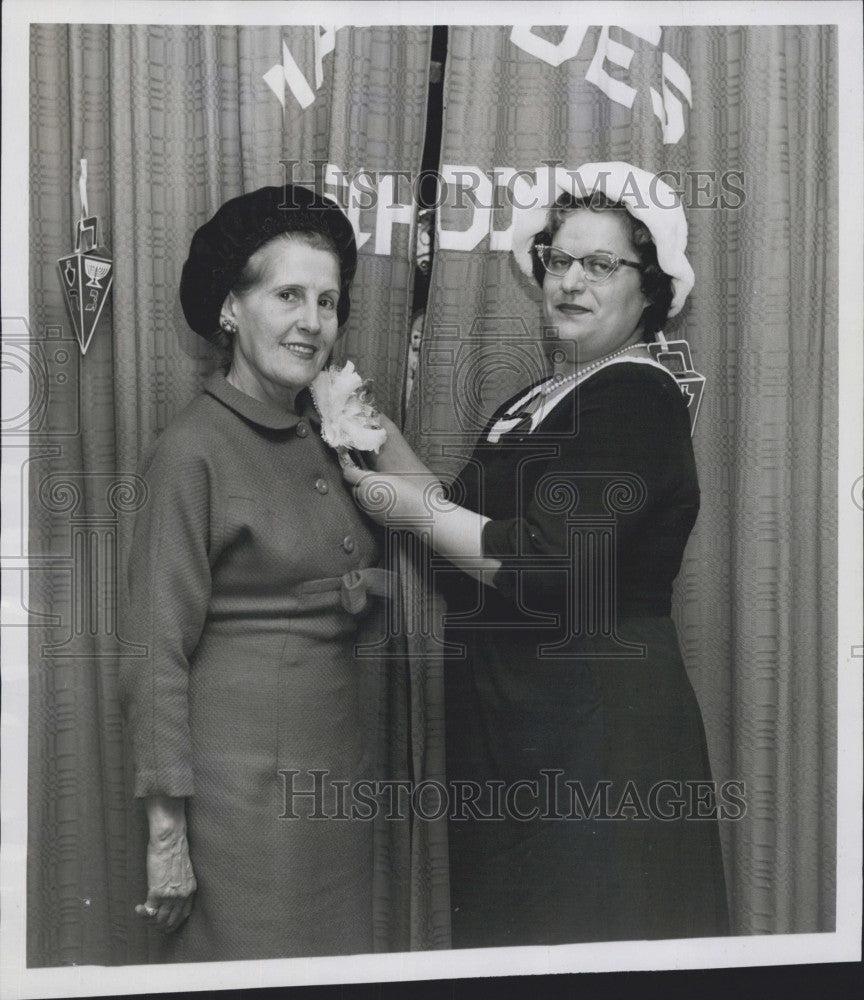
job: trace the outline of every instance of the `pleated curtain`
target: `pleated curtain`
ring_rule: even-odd
[[[31,28],[31,326],[34,348],[51,368],[48,413],[40,434],[31,435],[30,553],[33,566],[30,586],[32,623],[52,614],[57,627],[31,628],[28,964],[134,964],[152,957],[132,906],[145,898],[145,825],[141,805],[133,801],[116,686],[118,656],[136,654],[115,631],[113,578],[122,570],[135,510],[144,499],[135,470],[149,445],[196,393],[217,361],[184,322],[178,299],[179,275],[193,232],[229,198],[268,184],[332,182],[327,192],[344,202],[348,194],[339,177],[395,169],[417,175],[423,149],[431,28],[371,28],[42,25]],[[413,221],[409,190],[397,190],[355,218],[362,236],[350,319],[337,352],[373,380],[383,408],[399,412],[410,316]],[[109,247],[116,267],[111,298],[85,356],[81,358],[60,295],[55,261],[72,250],[79,211],[79,159],[87,158],[89,212],[100,219],[100,244]],[[412,945],[408,896],[377,918],[380,946],[406,949]],[[391,844],[384,878],[407,876],[409,845]],[[409,743],[403,716],[391,729],[394,756]],[[420,927],[414,945],[430,947],[441,937]],[[427,906],[422,884],[412,905]],[[407,692],[408,680],[394,675],[394,685]]]
[[[405,429],[421,454],[444,476],[458,470],[484,418],[499,401],[542,371],[540,298],[508,253],[509,208],[483,204],[544,164],[623,160],[667,175],[687,208],[696,287],[666,336],[685,336],[707,383],[694,440],[703,504],[676,586],[675,613],[685,659],[704,714],[715,778],[744,782],[746,814],[721,826],[735,934],[826,932],[834,928],[836,762],[837,86],[836,28],[825,27],[571,27],[563,28],[454,27],[449,30],[440,168],[448,193],[437,210],[436,247],[418,372]],[[183,321],[176,290],[191,235],[226,199],[269,183],[312,182],[342,200],[362,172],[417,175],[423,153],[431,28],[39,25],[31,27],[30,221],[31,337],[50,389],[41,423],[30,435],[30,684],[28,840],[28,965],[137,964],[153,958],[132,906],[145,898],[145,823],[135,801],[115,685],[119,659],[136,653],[117,632],[112,596],[142,492],[137,463],[159,433],[194,396],[216,360]],[[372,379],[382,407],[395,416],[401,408],[412,295],[412,251],[416,221],[409,191],[395,178],[374,206],[354,213],[360,258],[349,324],[337,353]],[[447,946],[445,843],[434,824],[378,856],[410,894],[379,916],[382,948]],[[55,262],[74,246],[80,158],[87,157],[89,205],[116,266],[111,299],[85,356],[81,358],[62,303]],[[389,674],[392,761],[411,755],[414,778],[442,774],[441,664],[414,629],[411,664]],[[433,600],[410,550],[398,554],[416,599]]]

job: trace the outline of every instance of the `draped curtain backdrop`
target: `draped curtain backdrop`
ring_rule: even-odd
[[[831,27],[572,27],[560,28],[453,27],[449,34],[441,166],[503,179],[491,218],[482,219],[467,179],[442,208],[418,380],[408,420],[409,435],[439,472],[455,473],[494,406],[540,373],[540,290],[521,275],[506,247],[511,213],[502,184],[515,171],[532,171],[546,160],[572,168],[587,162],[623,160],[653,171],[673,171],[664,179],[682,195],[689,222],[688,254],[697,280],[684,311],[669,324],[666,337],[685,336],[707,384],[694,440],[702,493],[702,508],[676,584],[675,614],[686,664],[703,711],[715,779],[743,781],[747,806],[744,819],[721,823],[734,933],[821,932],[834,929],[836,722],[837,215],[837,98],[836,31]]]
[[[362,171],[419,173],[423,147],[431,28],[354,28],[35,25],[31,35],[31,322],[34,344],[68,379],[51,390],[42,432],[32,434],[30,549],[35,564],[50,563],[53,569],[31,573],[31,615],[54,614],[58,627],[31,629],[28,961],[32,966],[147,962],[148,940],[132,910],[146,895],[144,811],[133,802],[116,689],[117,656],[130,654],[113,625],[113,575],[122,567],[141,487],[134,474],[144,452],[177,412],[191,400],[214,364],[206,344],[188,330],[179,305],[178,282],[192,234],[224,201],[243,192],[293,179],[345,198],[338,170],[351,177]],[[398,413],[410,315],[413,221],[397,190],[354,218],[361,246],[349,322],[337,353],[373,380],[383,408]],[[115,276],[110,302],[84,358],[80,358],[60,296],[55,260],[73,249],[78,212],[78,163],[88,160],[89,211],[100,218],[100,240],[113,253]],[[441,943],[427,926],[411,939],[410,920],[395,904],[378,929],[382,946],[404,948]],[[378,864],[398,884],[410,846],[402,844]],[[414,905],[427,909],[431,878],[421,869]],[[410,743],[401,715],[392,726],[395,756]]]
[[[484,214],[485,182],[500,193],[512,171],[532,171],[544,161],[627,160],[647,169],[678,171],[688,214],[696,290],[667,333],[687,336],[707,385],[695,437],[703,507],[677,583],[676,613],[684,654],[704,713],[715,776],[745,782],[747,814],[722,829],[735,932],[740,934],[827,931],[834,928],[836,681],[837,100],[835,28],[570,28],[457,27],[449,30],[441,168],[449,196],[441,207],[422,354],[406,426],[421,453],[442,473],[455,472],[486,412],[539,371],[540,300],[507,253],[508,205]],[[144,450],[196,392],[215,361],[184,323],[176,292],[191,233],[231,196],[293,177],[343,199],[354,189],[379,185],[376,205],[353,212],[361,256],[347,331],[338,351],[374,380],[382,408],[399,413],[409,323],[414,216],[410,190],[361,172],[418,173],[423,151],[431,29],[35,25],[31,35],[31,346],[48,390],[30,436],[31,651],[29,779],[28,964],[139,964],[151,956],[132,907],[144,898],[145,829],[134,801],[116,690],[117,659],[134,653],[115,630],[113,596],[142,489],[134,474]],[[390,844],[394,915],[382,917],[381,944],[398,948],[446,945],[440,839],[422,825],[411,844]],[[74,247],[79,158],[87,157],[89,205],[115,262],[114,290],[85,357],[81,357],[62,304],[55,261]],[[391,676],[393,758],[412,752],[415,779],[440,774],[440,664],[426,658]],[[403,906],[399,885],[410,864],[411,901]],[[731,172],[733,191],[721,205],[720,175]],[[699,195],[687,171],[712,172]],[[474,195],[457,171],[481,176]]]

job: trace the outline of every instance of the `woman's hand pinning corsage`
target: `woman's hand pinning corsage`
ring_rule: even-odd
[[[348,450],[377,453],[387,438],[387,431],[383,426],[367,384],[356,371],[352,362],[348,360],[343,368],[331,366],[321,371],[311,384],[310,388],[315,406],[321,418],[321,431],[324,441],[336,450],[342,463],[349,461]]]

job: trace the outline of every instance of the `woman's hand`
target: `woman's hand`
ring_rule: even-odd
[[[146,802],[150,832],[147,853],[148,892],[146,902],[135,907],[135,912],[151,926],[165,933],[173,932],[190,914],[197,885],[190,859],[186,835],[185,800],[163,796],[151,796]]]
[[[352,463],[342,465],[343,476],[353,487],[354,498],[360,508],[371,518],[381,525],[405,526],[421,528],[425,524],[431,523],[432,514],[444,500],[442,484],[425,466],[418,472],[393,474],[364,470]]]
[[[383,413],[379,413],[377,417],[387,433],[387,437],[378,454],[372,453],[364,453],[364,458],[375,471],[383,473],[417,473],[433,475],[408,444],[401,432],[392,420]]]
[[[496,557],[486,555],[483,550],[482,533],[488,517],[455,505],[446,498],[441,482],[431,472],[393,475],[364,470],[353,464],[343,466],[343,476],[353,487],[354,499],[366,514],[381,525],[413,530],[426,536],[434,549],[463,571],[494,587],[494,576],[502,564]]]

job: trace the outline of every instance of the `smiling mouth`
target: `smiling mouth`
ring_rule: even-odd
[[[565,313],[581,314],[590,312],[591,310],[585,307],[572,303],[562,303],[557,306],[558,310]]]
[[[306,359],[312,358],[316,353],[316,349],[312,346],[300,343],[290,343],[283,345],[289,352],[301,358]]]

